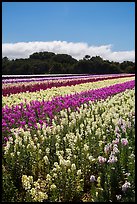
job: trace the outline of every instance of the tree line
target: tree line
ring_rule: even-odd
[[[24,59],[16,59],[10,60],[6,57],[2,57],[2,75],[8,75],[35,74],[105,74],[126,73],[135,73],[135,63],[131,61],[126,61],[120,62],[122,63],[107,60],[103,60],[100,56],[90,57],[89,55],[85,55],[84,59],[78,60],[74,59],[73,57],[67,54],[56,54],[52,52],[35,52],[28,57],[30,58]]]

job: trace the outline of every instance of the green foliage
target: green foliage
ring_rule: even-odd
[[[10,172],[6,171],[5,167],[3,167],[2,172],[2,202],[14,202],[18,200],[18,191],[13,182],[13,180],[11,176]]]
[[[30,55],[28,59],[22,59],[10,60],[6,57],[5,56],[2,60],[2,73],[3,75],[22,74],[35,74],[62,73],[69,74],[73,73],[86,74],[100,74],[131,73],[135,73],[135,63],[130,61],[125,61],[121,63],[117,62],[111,62],[107,60],[103,60],[100,56],[96,56],[91,58],[89,55],[84,55],[86,56],[82,59],[78,61],[71,56],[67,54],[56,54],[52,52],[37,52]]]

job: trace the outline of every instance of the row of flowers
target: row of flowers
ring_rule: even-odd
[[[30,75],[26,74],[28,75],[2,75],[2,78],[6,80],[10,80],[10,79],[12,80],[13,79],[17,80],[15,79],[23,79],[27,78],[25,79],[36,78],[44,78],[44,77],[48,78],[63,77],[75,77],[79,76],[78,77],[82,76],[86,76],[90,74],[31,74],[33,75],[29,74]]]
[[[60,82],[58,83],[63,83],[61,84],[68,82],[68,83],[73,82],[77,82],[78,79],[77,79],[73,78],[71,79],[62,79],[58,80],[60,79],[50,80],[42,80],[42,82],[40,81],[35,80],[37,81],[27,82],[10,83],[6,84],[2,84],[2,89],[4,90],[8,88],[17,87],[25,86],[25,87],[29,85],[35,86],[33,85],[39,84],[39,85],[44,83],[47,87],[48,84],[53,84],[54,81],[54,84]],[[80,81],[84,83],[86,81],[84,80],[91,79],[91,77],[86,78],[84,77],[85,78],[81,78],[78,80],[82,80],[83,81]],[[98,78],[98,79],[102,77],[99,76],[97,77],[92,77],[94,80],[94,78]],[[107,77],[106,78],[107,80]]]
[[[65,76],[57,76],[51,77],[53,76],[45,77],[41,77],[43,76],[35,78],[35,75],[29,75],[30,78],[28,78],[27,79],[25,75],[22,79],[22,74],[21,76],[20,74],[21,78],[16,78],[10,79],[12,78],[6,79],[4,79],[3,75],[2,78],[3,76],[2,83],[2,84],[6,84],[10,83],[11,84],[23,82],[33,82],[38,81],[53,80],[57,80],[72,79],[84,78],[95,77],[110,76],[134,76],[134,74],[106,74],[102,75],[78,75],[74,76],[76,75],[72,76],[74,75],[70,76],[71,75]],[[28,77],[28,74],[27,76]]]
[[[32,100],[40,100],[38,101],[46,100],[44,101],[52,100],[53,97],[58,96],[64,96],[70,94],[81,93],[79,92],[95,89],[100,88],[118,83],[120,83],[128,81],[133,79],[136,77],[125,77],[127,78],[122,78],[103,80],[95,82],[84,83],[73,86],[67,86],[57,87],[53,87],[50,89],[37,91],[35,92],[24,92],[16,94],[12,94],[9,96],[2,97],[2,105],[3,107],[6,105],[10,106],[19,104],[23,102],[28,103]]]
[[[52,125],[52,121],[53,119],[61,110],[71,108],[69,109],[76,110],[81,104],[86,103],[90,101],[95,101],[107,98],[118,93],[123,92],[127,89],[133,89],[135,85],[135,80],[131,80],[133,81],[124,82],[124,83],[117,84],[102,88],[93,90],[89,90],[84,92],[77,93],[72,95],[72,94],[62,97],[63,96],[54,97],[51,101],[47,101],[41,100],[43,101],[33,100],[29,102],[31,103],[22,104],[10,107],[6,106],[2,109],[2,129],[5,140],[7,140],[7,135],[11,133],[10,132],[11,128],[21,127],[25,128],[26,124],[31,128],[37,128],[37,123],[49,125]]]
[[[3,86],[2,89],[2,95],[5,96],[9,96],[10,94],[14,94],[24,92],[28,92],[26,91],[33,92],[38,91],[42,89],[43,90],[49,89],[53,87],[69,86],[79,84],[91,82],[94,82],[102,80],[113,79],[127,77],[127,75],[119,75],[117,76],[112,76],[94,77],[86,78],[66,80],[67,79],[60,81],[61,80],[55,81],[53,80],[51,81],[39,82],[36,83],[36,82],[24,84],[19,84],[11,86]],[[129,75],[129,77],[132,77],[134,75]]]
[[[5,108],[5,117],[8,112],[10,118],[12,113],[17,114],[22,112],[20,119],[25,111],[30,112],[37,109],[37,113],[47,107],[56,106],[58,112],[52,121],[52,126],[47,126],[38,122],[36,128],[31,129],[29,124],[26,124],[26,130],[23,128],[15,128],[11,129],[11,136],[3,149],[3,175],[8,184],[8,195],[11,194],[13,201],[24,202],[68,201],[110,202],[120,201],[123,202],[134,202],[135,192],[135,127],[135,98],[134,81],[130,81],[125,83],[87,92],[64,98],[59,97],[48,103],[44,102],[33,101],[30,105],[26,105],[26,110],[20,105],[11,109]],[[9,189],[12,183],[12,189],[10,193]],[[61,108],[64,104],[65,109]],[[97,99],[106,99],[101,101]],[[58,106],[55,102],[59,102]],[[6,174],[7,170],[9,174]],[[74,112],[74,107],[76,108]],[[6,186],[4,190],[6,191]]]
[[[26,78],[25,77],[23,78],[7,79],[3,79],[2,82],[2,83],[6,85],[7,84],[14,84],[24,82],[24,83],[27,82],[34,82],[38,81],[53,80],[60,80],[71,79],[86,78],[93,77],[96,75],[89,75],[83,76],[85,75],[81,76],[83,75],[79,76],[66,76],[62,77],[64,76],[56,77],[40,77],[34,78],[36,77]]]

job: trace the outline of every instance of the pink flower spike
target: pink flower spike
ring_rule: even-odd
[[[106,158],[105,158],[101,156],[99,156],[98,159],[100,164],[102,164],[106,162]]]
[[[126,138],[122,138],[121,141],[121,142],[123,146],[127,146],[128,144],[128,140]]]

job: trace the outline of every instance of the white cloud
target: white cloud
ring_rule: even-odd
[[[27,58],[32,54],[35,52],[46,51],[53,52],[57,54],[68,54],[77,59],[77,60],[81,59],[86,55],[95,56],[99,56],[106,60],[113,61],[121,62],[124,61],[135,61],[135,52],[134,50],[130,51],[121,51],[113,52],[111,48],[112,48],[112,45],[91,46],[90,46],[86,43],[82,42],[76,43],[72,42],[60,41],[51,41],[49,42],[28,42],[8,43],[3,43],[2,46],[2,55],[3,57],[7,56],[10,59],[23,58]]]

